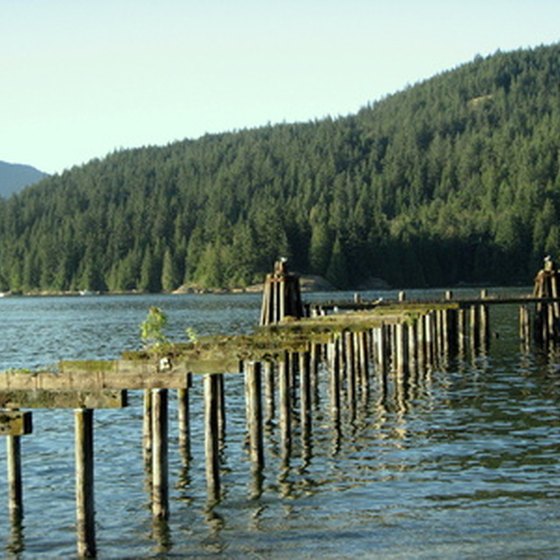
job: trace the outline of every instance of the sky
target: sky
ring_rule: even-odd
[[[355,113],[362,107],[434,75],[473,60],[475,56],[557,43],[560,39],[560,2],[554,0],[95,0],[0,0],[0,160],[32,165],[48,173],[57,173],[118,150],[149,145],[164,145],[177,140],[283,122],[303,122]]]

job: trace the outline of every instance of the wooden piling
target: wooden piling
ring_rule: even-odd
[[[346,379],[346,403],[351,422],[355,419],[356,406],[356,375],[355,358],[354,337],[352,332],[344,332],[344,346],[345,350],[344,354]]]
[[[471,350],[474,355],[477,351],[480,345],[480,341],[479,337],[480,333],[479,316],[479,305],[474,304],[469,307],[469,324],[470,340]]]
[[[204,377],[204,394],[205,412],[204,416],[205,434],[205,446],[206,476],[208,500],[211,504],[217,502],[220,496],[219,448],[219,435],[218,412],[219,403],[218,384],[215,374],[206,374]]]
[[[263,364],[264,397],[264,420],[266,425],[272,425],[275,415],[275,390],[274,367],[273,363],[270,361],[265,361]]]
[[[152,393],[150,389],[145,389],[143,396],[143,454],[145,466],[149,469],[151,468],[152,460],[153,437],[152,436]]]
[[[403,375],[408,373],[408,346],[406,325],[401,322],[395,325],[396,345],[396,352],[395,369],[398,375]]]
[[[465,309],[460,307],[457,313],[457,344],[459,356],[462,359],[464,359],[466,353],[467,339],[468,338],[467,331],[467,313]]]
[[[417,325],[417,321],[407,324],[408,356],[409,374],[415,376],[418,370],[418,346]]]
[[[361,393],[364,398],[369,394],[369,361],[368,357],[370,353],[370,347],[368,333],[364,331],[357,333],[356,332],[358,353],[359,375],[359,384]]]
[[[6,439],[7,480],[8,482],[8,498],[10,517],[13,525],[21,522],[23,515],[23,499],[22,478],[21,455],[21,439],[19,435],[8,435]]]
[[[247,422],[249,438],[249,451],[252,468],[261,471],[264,465],[262,409],[261,382],[261,366],[260,362],[247,362],[245,365],[245,378],[247,401]]]
[[[388,325],[382,323],[377,332],[377,346],[376,350],[377,360],[377,367],[380,374],[384,377],[387,375],[389,369],[388,358],[388,339],[389,341],[388,333],[389,329]]]
[[[531,339],[531,324],[529,307],[526,305],[521,305],[519,309],[519,336],[522,343],[525,349],[529,347]]]
[[[441,364],[443,355],[443,334],[442,313],[442,309],[436,309],[432,311],[434,319],[433,323],[434,325],[435,332],[434,336],[435,352],[436,359],[438,364]]]
[[[329,363],[328,367],[329,379],[330,411],[333,424],[338,425],[340,421],[340,376],[339,372],[340,366],[340,354],[338,341],[334,340],[328,345]]]
[[[560,339],[560,305],[557,301],[551,302],[542,301],[544,302],[537,302],[534,317],[534,326],[533,330],[535,342],[545,346]],[[558,298],[559,288],[558,289],[559,274],[554,263],[550,257],[546,257],[543,268],[538,273],[535,279],[533,294],[536,298],[548,299],[546,298]]]
[[[311,399],[313,408],[317,407],[319,403],[319,364],[321,359],[322,347],[320,344],[311,344],[310,356],[311,392]]]
[[[291,391],[290,382],[291,376],[290,372],[291,368],[291,360],[288,352],[284,352],[278,364],[278,380],[279,402],[279,419],[281,439],[281,446],[283,455],[285,459],[290,455],[291,451],[292,432],[291,427]]]
[[[168,519],[169,513],[168,463],[168,389],[152,389],[152,435],[153,439],[152,456],[152,514],[155,519],[161,520]]]
[[[308,451],[311,431],[311,379],[310,356],[309,352],[299,352],[299,359],[300,381],[300,416],[301,428],[302,448],[304,452]]]
[[[285,260],[275,262],[274,273],[266,275],[263,291],[263,298],[261,308],[260,324],[263,325],[273,324],[281,321],[287,316],[299,318],[304,316],[304,308],[301,297],[299,277],[288,272]]]
[[[434,338],[433,331],[433,318],[432,313],[428,312],[423,316],[424,326],[425,341],[425,345],[426,367],[433,368],[435,364],[435,356],[433,338]]]
[[[479,327],[480,331],[478,337],[482,351],[487,351],[489,346],[490,338],[490,323],[489,318],[488,305],[481,304],[478,311],[479,319]]]
[[[215,378],[218,406],[217,414],[218,416],[218,427],[219,445],[220,449],[223,449],[225,445],[226,427],[226,412],[225,385],[224,387],[225,379],[225,375],[221,373],[219,374],[215,374],[216,380]]]
[[[177,403],[178,425],[178,441],[180,453],[184,463],[186,464],[190,461],[191,457],[190,418],[190,400],[189,395],[192,384],[192,374],[189,372],[187,379],[187,388],[177,390]]]
[[[77,548],[78,556],[92,558],[96,556],[95,518],[94,499],[94,453],[93,430],[93,409],[75,409],[75,443],[76,475],[76,504],[77,526]]]
[[[416,322],[416,346],[417,368],[419,373],[423,372],[426,363],[425,336],[425,322],[423,316],[420,316]]]

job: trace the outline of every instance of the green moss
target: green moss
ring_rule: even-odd
[[[69,371],[102,372],[105,371],[116,371],[117,365],[115,361],[89,360],[82,361],[61,361],[59,365],[60,372]]]

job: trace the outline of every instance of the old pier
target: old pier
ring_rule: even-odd
[[[16,530],[25,515],[21,439],[32,433],[31,411],[25,409],[68,408],[75,410],[75,464],[77,552],[80,557],[96,557],[93,411],[127,406],[127,391],[144,391],[143,447],[146,472],[150,475],[152,519],[163,522],[170,516],[168,468],[169,444],[169,390],[177,391],[178,449],[185,461],[205,461],[208,503],[218,503],[222,495],[220,450],[227,435],[226,415],[245,415],[247,446],[255,496],[262,492],[262,477],[265,470],[265,428],[277,430],[281,461],[288,462],[296,440],[304,458],[309,453],[314,430],[313,420],[320,386],[329,401],[324,403],[333,429],[341,438],[344,424],[353,422],[359,408],[375,390],[383,394],[390,385],[398,392],[406,392],[413,381],[438,368],[445,369],[452,358],[467,359],[487,350],[490,340],[490,307],[501,304],[519,305],[519,335],[523,346],[555,344],[559,338],[558,273],[550,260],[536,277],[534,294],[522,298],[496,299],[483,290],[478,298],[457,300],[448,291],[440,301],[422,302],[408,300],[403,292],[395,302],[361,301],[325,303],[303,306],[297,275],[289,274],[282,260],[265,280],[260,325],[251,335],[212,336],[151,351],[127,352],[115,361],[62,362],[56,372],[7,371],[0,374],[0,435],[6,438],[10,522]],[[204,413],[204,457],[191,457],[190,401],[193,383],[203,383]],[[245,409],[225,411],[225,396],[227,375],[244,372]]]

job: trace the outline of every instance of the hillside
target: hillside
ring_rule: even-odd
[[[560,255],[560,173],[560,45],[482,57],[363,108],[355,115],[300,124],[285,124],[182,141],[167,146],[125,150],[49,178],[0,204],[0,289],[24,290],[45,289],[172,290],[185,281],[206,287],[246,285],[261,279],[277,256],[289,256],[292,270],[323,276],[338,287],[356,287],[376,276],[398,287],[450,285],[460,282],[529,282],[545,253]]]
[[[20,191],[24,188],[39,181],[46,176],[46,174],[29,165],[15,164],[0,161],[0,197],[7,197],[12,194]]]

